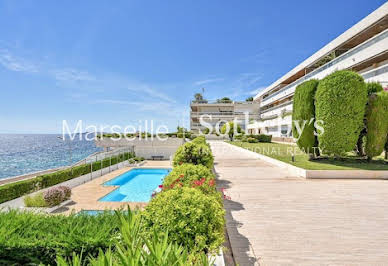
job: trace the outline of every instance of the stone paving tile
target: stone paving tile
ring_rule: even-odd
[[[235,147],[223,142],[210,142],[215,158],[215,168],[217,175],[217,186],[226,188],[226,194],[232,198],[224,203],[226,211],[227,227],[235,260],[241,265],[388,265],[388,210],[387,206],[388,186],[388,181],[382,180],[310,180],[302,178],[288,176],[286,171],[257,159]]]

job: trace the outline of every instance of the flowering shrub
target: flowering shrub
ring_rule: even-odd
[[[168,231],[170,239],[178,244],[186,247],[192,251],[199,251],[212,252],[217,251],[224,240],[223,228],[224,226],[224,212],[222,204],[214,195],[207,195],[195,188],[181,187],[183,188],[171,189],[160,193],[153,198],[142,214],[144,223],[149,230],[145,230],[143,234],[148,234],[154,230],[158,232],[163,232]]]
[[[66,200],[70,199],[71,195],[71,189],[69,187],[65,186],[58,186],[57,188],[63,191],[64,195],[64,199]]]
[[[147,236],[152,232],[168,232],[171,240],[179,245],[185,246],[193,254],[199,252],[212,253],[218,251],[223,242],[224,238],[223,232],[224,226],[224,212],[221,194],[216,191],[214,175],[211,169],[213,168],[213,157],[209,145],[206,143],[204,138],[196,138],[193,142],[185,144],[178,148],[173,161],[174,168],[164,180],[162,185],[152,194],[153,198],[142,214],[145,227],[148,228],[142,233]]]
[[[196,165],[190,164],[184,163],[186,164],[179,165],[173,168],[169,175],[165,177],[163,184],[163,190],[170,189],[176,187],[193,187],[200,188],[204,192],[208,193],[209,192],[215,192],[215,186],[214,175],[210,169],[202,165]]]
[[[207,145],[203,144],[198,144],[190,142],[188,142],[178,148],[174,156],[173,162],[173,166],[181,165],[182,164],[187,163],[191,163],[197,165],[203,165],[209,167],[207,168],[212,168],[214,159],[210,149]]]
[[[68,187],[62,186],[58,186],[60,187],[55,187],[48,190],[44,193],[44,199],[48,206],[53,207],[51,206],[55,206],[66,200],[70,199],[71,195],[71,189]]]

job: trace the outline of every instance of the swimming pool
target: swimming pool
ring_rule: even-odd
[[[169,173],[171,169],[166,169],[160,168],[156,169],[146,168],[136,168],[138,169],[133,169],[115,178],[104,183],[104,186],[119,186],[118,188],[98,200],[104,202],[148,202],[151,198],[152,193],[162,182],[165,176]]]

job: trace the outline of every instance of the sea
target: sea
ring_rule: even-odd
[[[94,141],[88,141],[83,136],[81,141],[77,135],[73,141],[68,138],[62,139],[62,135],[58,134],[0,134],[0,179],[26,174],[33,172],[50,169],[73,164],[83,159],[96,152],[102,151],[102,148],[96,146]]]

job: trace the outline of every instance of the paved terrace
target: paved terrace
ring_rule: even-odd
[[[226,194],[232,198],[225,201],[227,228],[235,260],[241,265],[386,265],[388,258],[388,210],[387,206],[388,186],[388,181],[380,180],[308,180],[296,177],[289,177],[285,171],[253,157],[250,152],[223,142],[212,141],[211,146],[215,156],[215,167],[218,177],[218,186],[226,188]]]

